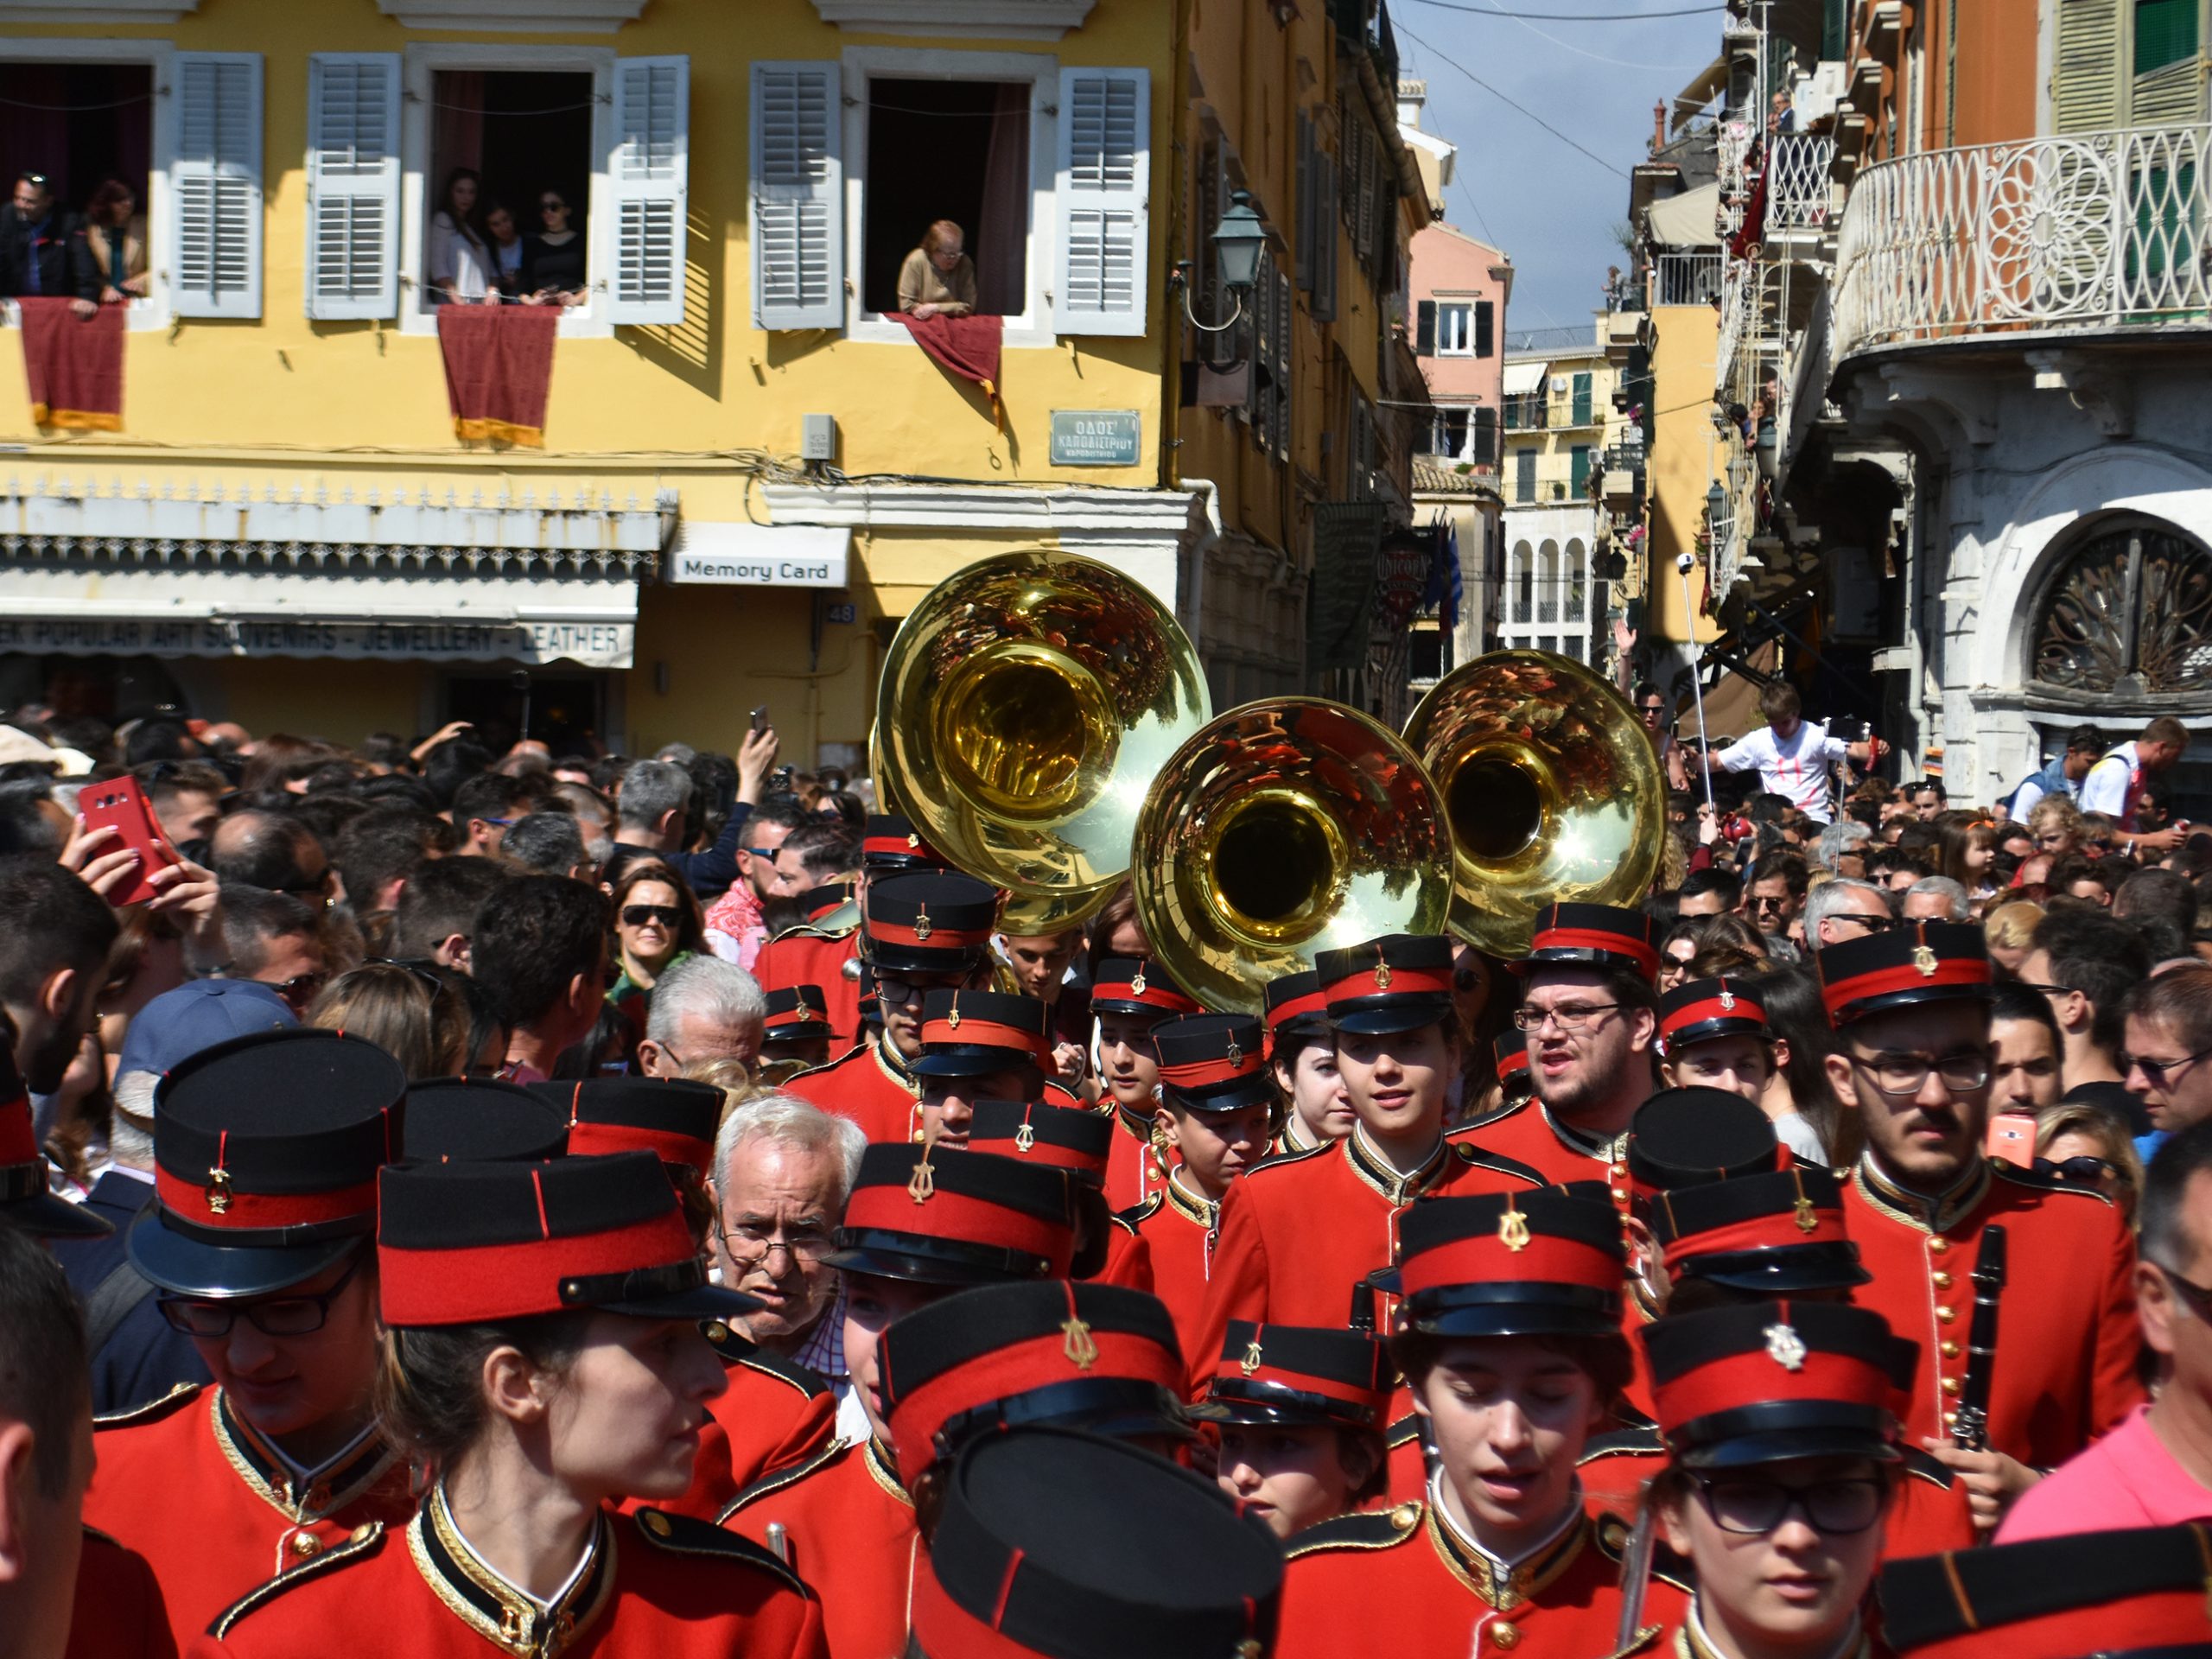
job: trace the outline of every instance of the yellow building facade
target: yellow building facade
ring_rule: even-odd
[[[0,168],[48,174],[67,211],[119,175],[141,204],[147,295],[130,303],[120,430],[81,432],[35,425],[21,353],[0,346],[0,698],[124,717],[156,706],[346,741],[466,718],[515,727],[527,690],[536,734],[645,750],[672,738],[728,749],[764,703],[798,761],[857,760],[870,723],[875,664],[898,619],[939,578],[988,552],[1045,544],[1092,555],[1143,581],[1262,680],[1295,682],[1313,502],[1345,494],[1359,463],[1389,473],[1373,437],[1391,335],[1384,308],[1414,214],[1375,150],[1370,238],[1398,251],[1361,260],[1332,199],[1326,247],[1342,327],[1312,321],[1322,174],[1335,181],[1342,80],[1376,47],[1373,4],[1305,9],[1146,0],[92,0],[0,15],[0,82],[63,115],[0,146]],[[542,448],[463,442],[449,410],[431,265],[448,179],[466,167],[528,232],[546,199],[566,199],[585,280],[558,322]],[[938,366],[897,319],[899,266],[938,219],[961,225],[987,309],[1004,317],[992,390]],[[1249,392],[1239,408],[1199,406],[1188,302],[1224,315],[1233,296],[1199,291],[1231,186],[1262,200],[1274,256],[1233,341]],[[1241,643],[1256,580],[1279,589],[1277,639]],[[1366,448],[1325,436],[1364,401]]]

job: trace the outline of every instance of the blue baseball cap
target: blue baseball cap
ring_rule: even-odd
[[[206,978],[177,987],[151,1000],[130,1021],[118,1064],[118,1077],[139,1071],[163,1076],[202,1051],[243,1035],[297,1026],[297,1018],[270,987],[251,981]]]

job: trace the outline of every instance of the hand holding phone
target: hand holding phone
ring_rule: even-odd
[[[158,820],[136,779],[127,775],[85,785],[79,793],[79,809],[87,834],[104,828],[115,830],[116,836],[106,845],[105,852],[130,851],[137,854],[137,874],[127,883],[105,893],[110,903],[118,907],[148,902],[157,893],[149,880],[157,872],[181,861],[161,834]]]

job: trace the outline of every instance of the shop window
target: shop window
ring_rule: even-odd
[[[979,314],[1017,316],[1026,311],[1031,223],[1030,86],[1027,83],[874,78],[868,83],[869,184],[862,216],[863,303],[868,310],[881,315],[898,312],[900,266],[936,221],[949,221],[961,228],[965,251],[975,266]]]

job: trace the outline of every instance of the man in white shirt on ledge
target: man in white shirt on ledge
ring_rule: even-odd
[[[2167,715],[2151,720],[2135,741],[2120,746],[2091,767],[2081,787],[2077,804],[2083,813],[2102,813],[2113,818],[2124,834],[2126,850],[2169,851],[2182,840],[2184,832],[2177,826],[2153,834],[2138,831],[2136,812],[2147,779],[2176,766],[2189,746],[2190,734],[2178,720]]]
[[[1757,767],[1766,791],[1783,795],[1810,818],[1825,826],[1831,819],[1828,790],[1830,763],[1847,759],[1861,768],[1871,766],[1889,747],[1877,740],[1849,745],[1829,735],[1825,727],[1802,720],[1801,698],[1795,688],[1777,679],[1763,688],[1758,706],[1769,723],[1716,753],[1707,750],[1700,759],[1708,771],[1716,766],[1732,773]]]

